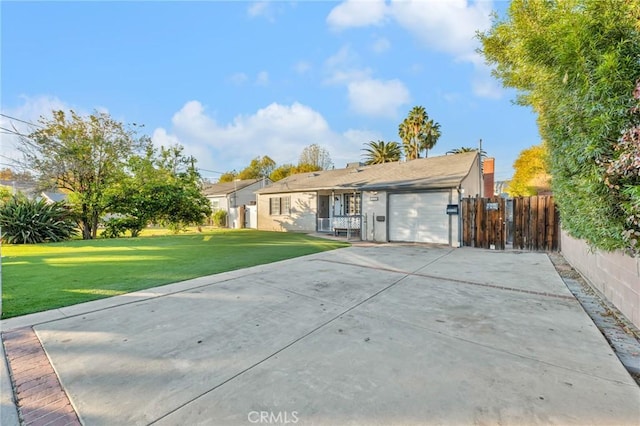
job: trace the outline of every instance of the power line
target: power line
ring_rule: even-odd
[[[17,121],[22,123],[27,124],[31,126],[41,127],[42,128],[43,126],[33,123],[14,117],[1,113],[0,112],[0,116],[4,117],[11,120]]]
[[[202,168],[197,168],[197,170],[199,170],[212,173],[220,174],[221,175],[226,173],[224,172],[222,172],[210,170]]]
[[[23,134],[15,130],[4,128],[6,127],[0,127],[1,132],[0,133],[5,134],[15,135],[17,136],[28,137],[28,135]]]

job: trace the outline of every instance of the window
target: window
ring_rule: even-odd
[[[291,201],[290,197],[282,197],[281,200],[281,214],[288,215],[291,213]]]
[[[278,197],[274,197],[270,198],[270,215],[280,215],[280,198]]]
[[[270,208],[269,215],[289,215],[291,212],[291,197],[290,196],[286,197],[270,197]]]
[[[219,200],[212,200],[211,205],[212,203],[212,210],[217,211],[215,210],[219,210]]]
[[[344,194],[345,210],[345,215],[360,215],[361,196],[358,192],[357,194]]]

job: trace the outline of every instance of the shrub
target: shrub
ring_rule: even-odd
[[[131,233],[131,237],[137,237],[146,225],[145,221],[134,217],[129,216],[125,217],[119,217],[110,219],[104,222],[105,229],[100,235],[106,238],[118,238],[124,235],[128,230]]]
[[[217,210],[213,215],[213,222],[215,226],[220,227],[225,227],[227,223],[227,212],[224,210]]]
[[[2,229],[2,241],[11,244],[32,244],[46,242],[54,242],[67,240],[77,233],[77,225],[68,208],[61,202],[48,204],[43,200],[30,200],[25,197],[14,196],[0,207],[0,225]]]

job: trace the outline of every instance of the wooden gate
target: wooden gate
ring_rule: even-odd
[[[513,249],[548,251],[557,251],[559,247],[559,216],[552,196],[534,196],[530,197],[517,197],[507,204],[506,199],[500,197],[484,198],[467,198],[462,200],[462,240],[464,246],[483,248],[491,248],[502,250],[512,244]],[[512,241],[508,241],[508,234],[512,236]]]
[[[505,225],[505,199],[500,197],[493,197],[491,198],[466,198],[462,200],[463,243],[464,246],[484,248],[490,248],[502,250],[505,249],[506,240]]]

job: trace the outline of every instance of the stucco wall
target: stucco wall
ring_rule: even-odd
[[[640,327],[640,259],[631,257],[621,252],[602,252],[598,250],[592,252],[589,246],[583,241],[571,237],[563,230],[561,236],[561,251],[566,260],[579,272],[632,322],[635,326]]]
[[[314,232],[316,228],[317,198],[316,193],[307,192],[303,193],[289,193],[267,194],[258,195],[258,200],[257,204],[258,212],[258,229],[270,231],[307,232]],[[291,212],[287,215],[269,215],[269,200],[273,197],[291,197]]]

